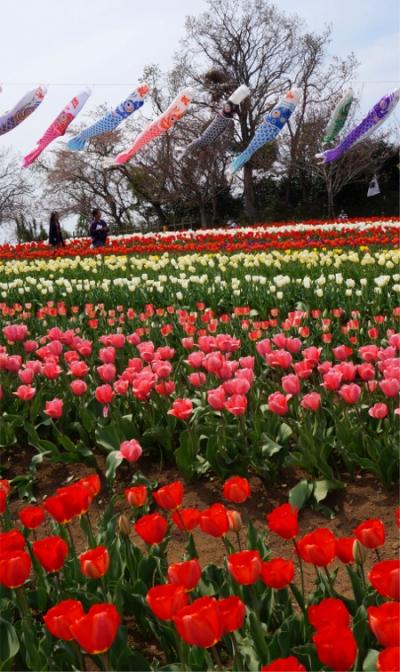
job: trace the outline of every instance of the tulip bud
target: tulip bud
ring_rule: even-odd
[[[228,510],[227,513],[228,521],[230,530],[235,532],[239,532],[242,527],[242,521],[241,516],[239,512],[235,510]]]
[[[117,522],[117,526],[119,534],[120,534],[127,537],[130,535],[131,526],[128,519],[126,515],[122,514],[123,515],[120,515]]]
[[[358,540],[355,540],[353,548],[353,551],[354,559],[357,564],[362,564],[365,562],[367,555],[367,548],[361,544]]]

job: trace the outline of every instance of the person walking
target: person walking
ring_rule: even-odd
[[[49,244],[54,247],[66,246],[62,234],[59,218],[58,212],[52,212],[50,217],[49,232]]]
[[[96,208],[92,212],[92,216],[93,218],[89,230],[89,234],[92,239],[92,247],[98,247],[106,245],[107,234],[109,233],[109,229],[105,221],[101,219],[101,213],[100,209]]]

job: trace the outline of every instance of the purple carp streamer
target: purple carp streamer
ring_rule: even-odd
[[[68,127],[74,120],[79,113],[91,94],[91,89],[84,89],[67,104],[41,137],[37,143],[37,147],[23,159],[23,167],[26,167],[33,163],[48,145],[56,139],[64,135]]]
[[[342,141],[335,147],[318,154],[316,156],[320,163],[329,163],[340,158],[355,145],[368,137],[380,126],[386,121],[395,108],[400,98],[400,89],[396,89],[392,94],[385,95],[377,102],[362,121],[344,137]]]
[[[21,100],[17,102],[15,106],[0,117],[0,136],[14,129],[32,113],[36,110],[43,100],[47,91],[46,87],[41,85],[25,94],[25,95]]]
[[[240,103],[250,95],[250,89],[245,85],[240,85],[233,93],[224,104],[222,108],[207,127],[202,134],[187,146],[177,158],[181,158],[187,153],[196,149],[202,149],[209,146],[214,143],[217,139],[228,127],[233,121],[234,114],[238,113]]]

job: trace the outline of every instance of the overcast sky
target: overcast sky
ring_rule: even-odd
[[[114,107],[136,84],[145,64],[158,63],[164,70],[170,66],[184,31],[185,15],[201,13],[207,6],[204,0],[20,0],[11,3],[1,0],[0,31],[0,80],[3,90],[0,94],[0,114],[11,107],[28,90],[42,82],[48,86],[48,94],[38,110],[16,129],[0,137],[0,148],[9,147],[20,154],[30,151],[47,126],[79,89],[81,84],[92,86],[93,93],[80,116],[104,102]],[[399,0],[276,0],[275,5],[289,13],[297,12],[313,30],[321,30],[326,22],[333,26],[332,52],[342,56],[353,50],[361,64],[354,88],[362,93],[362,107],[365,111],[383,94],[400,85],[399,42]]]

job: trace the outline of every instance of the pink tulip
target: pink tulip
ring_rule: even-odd
[[[243,357],[239,358],[239,363],[241,368],[244,369],[249,369],[253,370],[255,365],[255,357],[251,356],[245,356],[247,357]]]
[[[235,394],[229,398],[225,403],[225,409],[232,414],[236,416],[242,415],[246,412],[247,406],[247,398],[242,394]]]
[[[303,396],[301,403],[302,408],[316,412],[320,406],[321,402],[321,397],[319,393],[315,392],[311,392]]]
[[[28,333],[28,329],[26,325],[22,324],[15,325],[8,325],[3,328],[3,333],[5,338],[11,343],[15,342],[24,341]]]
[[[111,364],[104,364],[100,366],[96,369],[99,375],[99,376],[103,382],[108,383],[112,382],[115,379],[116,375],[116,368],[113,364],[109,363]]]
[[[222,386],[208,391],[207,396],[208,404],[215,410],[223,410],[225,406],[226,396],[224,388]]]
[[[369,363],[365,363],[357,366],[357,372],[360,378],[364,381],[373,380],[375,376],[375,369],[373,365]]]
[[[339,390],[339,394],[347,404],[352,405],[357,403],[361,395],[361,388],[359,385],[352,383],[353,384],[343,385]]]
[[[388,414],[388,408],[386,404],[384,403],[379,403],[379,402],[374,404],[368,411],[368,413],[372,418],[377,419],[381,419],[385,418]]]
[[[86,382],[78,378],[78,379],[73,380],[70,385],[70,388],[72,392],[75,396],[81,396],[85,394],[87,390],[87,386]]]
[[[223,383],[223,388],[227,395],[245,395],[249,390],[251,386],[248,380],[244,378],[239,377],[228,380]]]
[[[351,382],[355,379],[357,371],[357,367],[351,362],[345,361],[335,366],[335,370],[342,374],[342,380],[345,382]]]
[[[76,360],[69,363],[69,368],[71,375],[75,378],[82,378],[86,376],[89,372],[89,368],[85,361],[80,360]]]
[[[44,412],[50,417],[54,419],[58,419],[62,416],[63,410],[63,403],[62,399],[56,398],[52,400],[46,402]]]
[[[286,396],[278,391],[273,393],[268,396],[268,409],[275,414],[280,415],[284,415],[288,413],[288,400],[290,396]]]
[[[369,363],[377,361],[379,350],[376,344],[370,344],[365,346],[361,346],[358,350],[359,355],[362,360]]]
[[[15,373],[17,373],[20,369],[22,365],[22,357],[19,355],[12,355],[7,357],[7,354],[6,356],[5,365],[5,369],[10,372]]]
[[[330,369],[323,377],[323,385],[327,391],[334,391],[340,388],[342,378],[342,373],[334,369]]]
[[[38,349],[38,345],[36,341],[32,340],[26,340],[23,345],[24,351],[28,354],[33,352]]]
[[[191,400],[185,399],[176,399],[173,403],[171,408],[168,412],[168,414],[182,420],[187,420],[193,412],[193,405]]]
[[[196,372],[189,375],[188,379],[190,383],[193,387],[203,387],[206,382],[206,375],[202,372]]]
[[[256,347],[257,352],[265,359],[267,354],[271,352],[271,348],[270,339],[267,338],[257,342]]]
[[[156,384],[154,390],[159,394],[163,396],[171,396],[175,391],[176,386],[174,381],[169,380],[169,381],[162,380],[160,383]]]
[[[24,385],[30,385],[33,381],[35,374],[33,370],[29,369],[25,368],[27,369],[22,369],[18,372],[18,376],[21,381]]]
[[[62,373],[62,369],[56,363],[52,362],[46,362],[43,367],[42,370],[42,375],[48,379],[51,380],[57,379],[60,375]]]
[[[296,395],[300,393],[301,389],[301,385],[300,380],[298,376],[294,374],[288,374],[290,375],[283,376],[281,380],[281,385],[283,389],[287,394]]]
[[[109,346],[100,349],[98,355],[99,353],[99,359],[105,364],[114,364],[115,360],[116,352],[115,348],[111,346]]]
[[[266,356],[266,360],[268,365],[272,367],[277,367],[281,368],[286,369],[290,367],[292,363],[292,355],[285,350],[275,350]]]
[[[182,347],[186,350],[192,350],[194,347],[194,341],[193,337],[185,337],[181,339]]]
[[[36,393],[36,389],[28,384],[24,384],[19,386],[13,394],[23,401],[27,401],[32,399],[35,395]]]
[[[114,395],[111,385],[107,384],[97,387],[95,391],[95,397],[98,402],[102,404],[110,404]]]
[[[379,382],[379,386],[381,390],[386,397],[393,397],[397,396],[400,390],[400,383],[397,379],[393,378],[384,379]]]
[[[334,356],[337,361],[343,361],[350,357],[352,353],[352,349],[349,347],[344,345],[340,345],[335,348],[331,348]]]
[[[200,351],[196,351],[191,353],[190,353],[187,359],[187,363],[193,368],[201,368],[204,357],[204,352]]]
[[[142,448],[137,440],[133,439],[131,440],[122,442],[120,446],[120,450],[119,451],[121,456],[126,460],[131,463],[138,461],[142,454]]]

